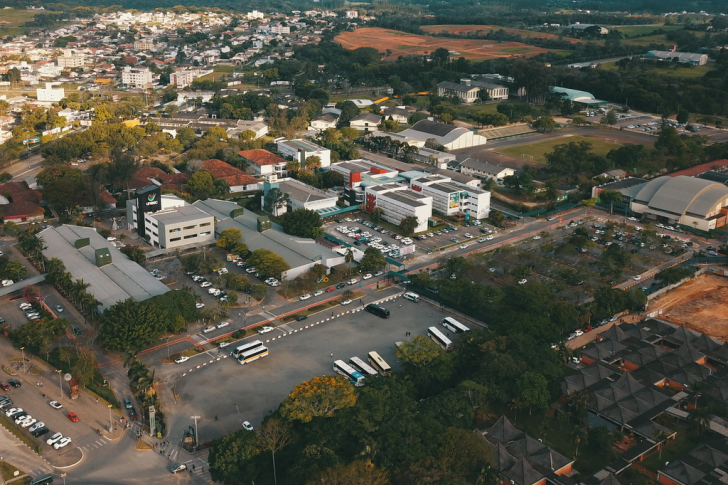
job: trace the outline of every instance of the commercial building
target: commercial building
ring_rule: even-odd
[[[177,69],[172,73],[170,75],[170,84],[180,88],[186,87],[191,85],[194,79],[195,75],[193,71],[181,69]]]
[[[92,228],[69,225],[63,225],[59,227],[48,227],[38,234],[45,242],[44,255],[46,259],[56,258],[62,261],[66,269],[71,275],[72,280],[81,280],[90,285],[86,291],[95,297],[100,303],[100,312],[118,302],[131,298],[137,301],[143,301],[149,298],[166,293],[169,289],[138,264],[132,261]]]
[[[726,224],[728,213],[728,187],[721,183],[703,179],[684,176],[671,177],[663,176],[654,179],[643,185],[633,198],[630,208],[634,212],[642,215],[647,218],[670,224],[676,223],[699,230],[706,231],[720,227]]]
[[[312,239],[301,238],[285,234],[280,226],[271,222],[269,229],[266,224],[261,224],[261,217],[252,212],[245,210],[234,202],[212,199],[208,199],[204,201],[197,201],[192,205],[213,216],[216,221],[215,231],[218,237],[225,229],[234,228],[241,231],[244,240],[250,250],[267,249],[282,257],[292,267],[281,275],[283,280],[291,280],[304,273],[316,264],[321,264],[328,268],[345,263],[345,257]]]
[[[365,187],[365,211],[370,212],[375,208],[381,208],[383,212],[383,219],[398,226],[404,218],[414,216],[417,220],[418,224],[414,232],[422,232],[427,230],[428,220],[432,215],[433,202],[432,197],[411,190],[405,185],[393,183]]]
[[[403,143],[407,143],[411,146],[424,147],[427,140],[434,140],[434,142],[449,150],[453,150],[484,145],[487,141],[485,137],[466,129],[443,123],[427,120],[421,120],[410,128],[398,133],[394,133],[375,131],[372,136],[385,136]]]
[[[122,83],[127,86],[141,88],[147,88],[152,82],[152,74],[149,68],[144,67],[138,68],[129,66],[125,66],[122,72]]]
[[[288,195],[288,206],[290,211],[301,209],[313,210],[323,214],[337,207],[338,193],[330,193],[317,189],[297,180],[289,178],[272,182],[264,182],[264,194],[271,188],[277,187],[283,193]]]
[[[471,175],[484,180],[493,179],[500,183],[501,183],[506,176],[511,176],[515,174],[515,170],[510,168],[471,158],[468,158],[461,162],[459,166],[461,174]]]
[[[414,191],[432,197],[432,204],[433,210],[447,216],[462,215],[469,219],[481,219],[489,216],[490,208],[490,192],[485,190],[464,185],[453,181],[449,177],[434,174],[410,180],[410,188]]]
[[[161,195],[160,187],[156,185],[151,185],[137,191],[135,198],[127,201],[127,223],[130,230],[134,229],[152,245],[161,249],[165,249],[186,246],[198,246],[211,244],[215,242],[214,226],[215,222],[214,217],[187,203],[183,200],[173,195]]]
[[[56,58],[56,66],[63,68],[74,68],[83,67],[85,64],[85,56],[81,53],[71,49],[64,49],[59,57]]]
[[[36,90],[37,96],[37,100],[40,102],[44,102],[55,103],[61,101],[65,96],[65,92],[64,88],[60,87],[56,88],[50,83],[46,83],[46,88],[39,88]]]
[[[509,88],[498,84],[490,83],[464,78],[458,83],[443,81],[438,84],[438,96],[443,97],[456,97],[467,103],[471,103],[481,98],[497,100],[507,100],[509,96]]]
[[[154,44],[152,40],[144,39],[140,39],[142,40],[136,40],[133,45],[135,50],[151,50],[154,46]]]
[[[438,168],[446,168],[448,162],[455,161],[457,157],[453,154],[423,147],[420,147],[414,156],[414,160],[418,162],[434,166]]]
[[[707,64],[708,60],[708,54],[689,53],[672,51],[663,51],[653,50],[647,52],[647,54],[642,58],[646,60],[651,60],[683,63],[695,66],[699,66]]]
[[[357,129],[361,131],[375,131],[382,120],[382,116],[367,112],[358,115],[352,118],[349,123],[350,126]]]
[[[319,157],[321,163],[320,168],[328,168],[331,163],[330,161],[331,151],[314,143],[304,140],[299,139],[289,140],[282,139],[276,141],[278,152],[284,156],[288,156],[299,162],[302,168],[306,166],[306,160],[308,157],[315,156]]]
[[[607,101],[596,99],[594,95],[588,92],[555,86],[551,88],[552,93],[560,94],[563,98],[585,107],[596,107],[606,105]]]
[[[268,126],[263,121],[237,120],[217,118],[210,117],[206,113],[202,114],[198,112],[193,114],[186,115],[182,114],[172,118],[148,118],[147,121],[156,123],[160,127],[163,132],[168,133],[172,136],[176,136],[178,130],[185,128],[189,128],[193,130],[197,136],[201,136],[212,127],[215,126],[225,129],[229,137],[237,137],[245,131],[250,131],[254,133],[254,139],[257,139],[268,134]]]
[[[287,176],[287,172],[286,167],[288,161],[264,149],[252,149],[238,152],[239,156],[248,162],[250,168],[256,176],[267,176],[275,174],[277,177],[282,178]]]

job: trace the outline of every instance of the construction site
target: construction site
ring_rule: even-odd
[[[728,277],[710,273],[706,273],[690,280],[684,284],[670,291],[650,302],[649,307],[649,313],[659,319],[667,321],[707,335],[714,339],[722,341],[728,341]]]

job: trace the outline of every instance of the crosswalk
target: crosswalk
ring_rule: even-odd
[[[80,444],[77,446],[85,452],[91,452],[109,443],[111,440],[105,436],[104,436],[97,439],[93,439],[93,438],[84,444]]]
[[[190,475],[207,483],[212,483],[212,479],[209,470],[208,462],[205,459],[207,455],[200,457],[192,457],[186,453],[182,453],[181,447],[169,446],[165,446],[161,451],[160,455],[165,458],[171,463],[176,464],[184,464],[187,468],[183,471],[177,473]]]

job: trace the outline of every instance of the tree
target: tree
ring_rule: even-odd
[[[676,121],[679,123],[684,124],[688,122],[690,113],[687,109],[681,108],[678,112],[676,116]]]
[[[273,469],[274,475],[274,483],[277,484],[277,479],[275,459],[275,453],[291,443],[293,440],[292,428],[290,423],[278,418],[270,418],[263,423],[259,429],[256,441],[258,445],[258,449],[262,451],[270,451],[272,456]]]
[[[120,249],[123,254],[127,255],[128,258],[138,264],[145,264],[146,260],[145,252],[141,248],[140,246],[128,244]]]
[[[337,171],[329,170],[323,173],[322,173],[320,177],[322,185],[325,188],[339,187],[345,185],[345,180],[343,174]]]
[[[376,270],[383,267],[386,263],[385,257],[380,250],[374,247],[370,246],[365,250],[363,257],[360,262],[360,267],[362,271],[371,271]]]
[[[534,407],[538,410],[542,410],[548,407],[550,400],[550,394],[548,388],[549,384],[547,379],[541,374],[534,372],[525,372],[518,380],[517,385],[519,396],[524,405],[529,406],[529,416]]]
[[[256,267],[260,273],[260,274],[274,277],[278,279],[282,279],[282,273],[291,268],[282,257],[271,251],[266,249],[259,249],[254,251],[253,251],[247,262],[252,266]]]
[[[465,478],[467,483],[472,483],[482,469],[490,464],[491,451],[489,446],[477,431],[449,427],[444,433],[442,443],[437,454],[442,464],[444,470],[456,476]]]
[[[553,131],[556,126],[556,122],[552,117],[548,116],[542,116],[535,120],[532,124],[533,128],[540,132],[545,133],[549,133]]]
[[[403,360],[416,367],[425,367],[442,354],[440,347],[428,338],[422,335],[417,335],[410,340],[404,341],[396,350],[397,358]]]
[[[305,167],[304,167],[306,170],[313,171],[317,170],[321,168],[321,158],[318,156],[310,156],[305,159]]]
[[[383,217],[384,213],[384,209],[380,207],[375,207],[370,213],[372,221],[377,222],[381,221]]]
[[[348,126],[349,121],[359,113],[359,109],[356,104],[351,101],[347,100],[339,105],[338,103],[336,107],[341,110],[341,114],[338,121],[340,125],[344,126]]]
[[[357,460],[350,463],[337,465],[322,472],[315,478],[307,482],[307,485],[389,485],[390,483],[385,470],[377,467],[370,461]]]
[[[411,236],[419,224],[419,222],[416,216],[407,216],[401,220],[399,226],[404,236]]]
[[[354,254],[350,246],[346,251],[345,256],[345,263],[349,269],[349,273],[351,273],[351,265],[355,260]]]
[[[220,234],[219,238],[215,245],[230,251],[242,242],[242,234],[240,230],[235,228],[230,228],[225,230]]]
[[[280,407],[281,415],[290,421],[297,420],[305,423],[310,421],[315,417],[332,417],[338,410],[351,407],[356,403],[357,398],[352,385],[344,376],[319,376],[296,386],[286,399],[282,403]]]
[[[497,227],[504,227],[505,223],[505,216],[502,211],[496,209],[492,209],[489,214],[489,219],[492,224]]]
[[[609,125],[615,125],[618,119],[616,110],[612,107],[607,113],[606,117],[604,118],[604,122]]]
[[[206,199],[216,194],[217,190],[214,182],[214,178],[211,172],[207,170],[200,170],[194,173],[193,173],[185,186],[185,190],[197,199]]]
[[[285,207],[290,203],[290,196],[286,193],[284,193],[277,188],[271,188],[264,197],[264,203],[263,208],[265,211],[274,215],[278,215],[279,211]]]
[[[259,453],[258,435],[245,430],[240,430],[213,441],[208,460],[210,473],[213,480],[228,485],[240,484],[240,478],[254,476],[256,472],[253,460]]]
[[[323,236],[324,232],[321,217],[317,211],[301,208],[291,212],[284,213],[281,224],[285,233],[299,237],[315,239]]]

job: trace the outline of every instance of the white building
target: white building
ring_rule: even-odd
[[[152,82],[152,74],[149,68],[144,67],[136,68],[128,66],[125,66],[122,72],[122,83],[127,86],[144,88],[149,86]]]
[[[74,68],[83,67],[85,63],[85,56],[81,53],[71,49],[65,49],[62,51],[62,55],[56,58],[56,63],[58,67],[65,68]]]
[[[290,34],[290,27],[288,26],[283,26],[279,24],[274,24],[270,26],[270,32],[274,34]]]
[[[489,216],[490,208],[490,192],[485,190],[464,185],[454,181],[446,176],[434,174],[410,180],[410,188],[414,191],[432,197],[433,210],[445,215],[450,216],[461,213],[472,219],[482,219]]]
[[[358,18],[358,11],[354,10],[347,10],[345,13],[345,18]]]
[[[383,219],[398,226],[403,219],[412,216],[417,218],[418,224],[414,232],[422,232],[428,229],[428,220],[432,215],[433,201],[432,197],[410,190],[407,186],[394,183],[365,187],[365,210],[370,213],[376,206],[383,210]]]
[[[655,59],[661,61],[669,61],[671,62],[675,60],[680,63],[684,63],[696,66],[706,65],[708,61],[708,54],[689,53],[672,51],[663,51],[651,50],[643,57],[646,59]]]
[[[337,122],[338,117],[331,113],[327,113],[318,116],[312,119],[310,123],[311,128],[317,131],[321,131],[325,130],[329,128],[336,128]]]
[[[65,96],[65,92],[64,88],[54,88],[51,83],[46,83],[46,88],[39,88],[36,90],[37,96],[37,100],[40,102],[49,102],[53,103],[61,101]]]
[[[177,87],[183,88],[191,85],[194,79],[194,71],[179,69],[170,74],[170,84],[171,84]]]
[[[349,124],[352,127],[362,131],[371,131],[376,130],[378,126],[382,121],[382,117],[373,113],[367,112],[368,113],[363,113],[356,116],[351,119]]]
[[[287,177],[286,160],[264,149],[252,149],[238,152],[238,155],[247,161],[255,176],[266,176],[275,175],[279,178]]]
[[[338,194],[325,192],[294,179],[286,179],[282,180],[278,180],[278,187],[283,193],[288,194],[290,202],[289,210],[292,211],[303,208],[309,210],[313,210],[323,214],[337,208]]]
[[[301,167],[305,167],[305,162],[308,157],[315,156],[319,157],[321,164],[320,168],[328,168],[331,164],[330,160],[331,152],[330,150],[308,141],[299,139],[289,140],[282,139],[276,141],[278,152],[284,156],[290,156],[299,162]]]
[[[481,91],[485,92],[488,98],[495,100],[507,100],[509,96],[509,88],[501,85],[464,78],[460,80],[460,84],[447,81],[444,81],[438,84],[438,96],[445,97],[449,96],[456,97],[467,103],[471,103],[477,100],[481,97]]]
[[[485,137],[469,130],[452,125],[428,120],[421,120],[410,128],[398,133],[393,133],[376,131],[371,135],[376,136],[386,136],[394,140],[409,144],[411,146],[423,147],[428,140],[433,140],[440,145],[450,150],[485,145],[487,141]]]
[[[505,167],[471,158],[468,158],[459,164],[461,174],[471,175],[485,180],[490,179],[494,179],[498,182],[502,182],[505,177],[515,175],[515,170],[511,168]]]

